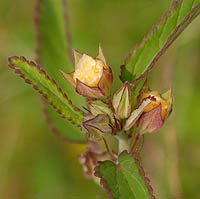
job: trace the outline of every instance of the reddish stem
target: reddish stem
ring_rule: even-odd
[[[142,141],[139,151],[138,149],[138,154],[140,154],[144,145],[144,135],[142,135]]]
[[[106,150],[110,155],[110,151],[106,140],[103,136],[103,140],[106,148]]]
[[[133,152],[140,137],[140,131],[138,131],[136,135],[135,139],[131,147],[130,152],[130,153],[134,153]]]

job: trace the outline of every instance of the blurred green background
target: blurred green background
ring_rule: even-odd
[[[0,7],[0,138],[0,198],[5,199],[82,199],[103,198],[100,188],[91,181],[84,179],[81,166],[77,162],[77,155],[83,152],[87,146],[66,143],[53,136],[46,125],[41,109],[40,98],[36,92],[15,75],[7,66],[7,56],[22,55],[29,59],[35,60],[35,32],[32,22],[35,0],[0,0]],[[151,87],[163,92],[172,86],[174,94],[174,111],[162,129],[157,133],[145,136],[145,145],[142,153],[143,163],[147,176],[151,179],[155,194],[160,199],[199,199],[200,175],[200,80],[200,17],[194,21],[160,60],[151,74]],[[146,0],[68,0],[68,8],[73,47],[94,57],[97,53],[98,43],[101,43],[108,63],[114,69],[115,79],[113,90],[118,90],[120,82],[118,79],[119,67],[123,62],[124,58],[135,44],[139,42],[143,37],[158,20],[170,5],[171,1]]]

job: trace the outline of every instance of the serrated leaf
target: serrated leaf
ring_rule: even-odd
[[[166,12],[162,18],[156,26],[155,25],[146,37],[143,40],[140,44],[135,46],[130,55],[126,60],[124,65],[121,68],[121,75],[120,77],[122,81],[136,82],[138,80],[149,72],[157,61],[161,56],[173,42],[190,23],[199,15],[200,11],[200,0],[174,0],[172,5],[170,9]]]
[[[96,169],[95,175],[101,178],[101,181],[100,181],[108,195],[110,199],[150,199],[154,198],[152,189],[150,185],[149,184],[149,179],[144,176],[144,171],[139,162],[134,156],[133,154],[129,154],[125,151],[121,153],[116,162],[108,161],[100,162]]]
[[[75,104],[85,105],[84,99],[77,95],[71,85],[66,82],[60,73],[59,70],[66,72],[70,72],[73,70],[71,58],[71,47],[69,30],[69,26],[67,17],[66,6],[66,0],[37,0],[36,9],[36,14],[35,21],[37,37],[37,50],[36,48],[37,61],[42,67],[43,65],[46,72],[52,77],[73,102]],[[46,107],[46,112],[51,123],[54,129],[57,129],[57,132],[62,135],[71,140],[81,142],[85,141],[86,139],[83,135],[83,133],[74,126],[68,123],[61,118],[58,117],[56,112],[49,106]]]
[[[57,114],[55,109],[50,107],[52,106],[50,105],[45,102],[43,104],[43,110],[46,120],[51,131],[55,136],[64,141],[79,143],[83,143],[85,140],[85,133],[83,133],[81,132],[79,127],[77,127],[74,125],[69,125],[69,122],[67,121],[63,118],[61,118],[59,114]],[[62,131],[64,126],[65,129],[67,125],[68,129],[67,131]],[[55,128],[55,124],[56,122],[57,126]]]
[[[66,95],[57,85],[55,81],[48,76],[43,69],[42,69],[37,65],[33,62],[31,62],[27,61],[24,57],[10,57],[9,60],[9,67],[15,70],[16,73],[25,80],[25,82],[32,85],[34,89],[38,91],[41,95],[47,99],[47,100],[52,106],[63,118],[67,118],[69,120],[73,123],[78,125],[81,124],[83,117],[83,112],[73,105]]]

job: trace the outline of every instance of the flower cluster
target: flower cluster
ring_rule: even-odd
[[[135,129],[139,130],[140,135],[141,134],[154,132],[160,129],[171,112],[172,110],[172,99],[171,90],[161,95],[156,91],[150,90],[146,81],[140,91],[138,96],[135,96],[133,85],[126,81],[123,85],[113,96],[109,95],[109,91],[113,81],[113,76],[111,68],[106,63],[105,57],[104,57],[101,46],[99,46],[99,52],[97,57],[93,58],[85,54],[82,54],[74,50],[75,66],[74,72],[68,73],[62,73],[64,77],[75,89],[77,93],[87,98],[88,107],[85,109],[89,112],[84,117],[81,126],[82,130],[87,132],[89,142],[96,146],[94,143],[98,143],[98,152],[92,152],[90,146],[86,153],[79,157],[79,162],[83,165],[87,177],[92,177],[91,170],[97,162],[102,159],[108,158],[110,159],[112,155],[118,154],[125,149],[129,150],[131,145],[128,138],[133,137]],[[124,147],[119,147],[121,142]],[[128,148],[124,146],[128,144]]]

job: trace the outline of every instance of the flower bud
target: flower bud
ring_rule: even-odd
[[[114,94],[112,103],[115,110],[116,115],[121,119],[123,119],[128,118],[131,112],[131,99],[130,86],[128,82],[125,82],[123,86]]]
[[[85,54],[82,54],[74,50],[75,68],[74,72],[68,73],[61,72],[64,77],[71,85],[75,87],[77,93],[87,98],[91,98],[94,99],[107,96],[107,95],[112,84],[113,78],[113,76],[111,68],[106,65],[106,62],[100,45],[99,47],[99,53],[97,57],[93,58]]]
[[[124,129],[126,131],[130,129],[136,123],[137,123],[137,127],[140,128],[140,133],[142,134],[146,132],[152,133],[160,129],[164,123],[164,122],[171,112],[172,108],[172,99],[171,90],[168,91],[162,95],[161,95],[156,91],[151,91],[148,87],[147,83],[146,81],[143,87],[140,92],[140,94],[138,98],[138,105],[136,109],[132,112],[130,116],[127,120],[125,124]]]
[[[115,126],[116,119],[115,119],[113,111],[111,109],[108,104],[104,102],[99,100],[94,100],[96,101],[88,101],[88,106],[91,113],[91,114],[95,116],[99,114],[103,114],[108,115],[109,118],[112,124],[113,125]]]
[[[151,133],[156,131],[160,129],[171,112],[172,110],[172,97],[171,90],[170,90],[165,93],[161,95],[156,91],[151,91],[148,87],[146,82],[141,92],[139,97],[139,101],[143,101],[145,99],[149,97],[154,97],[155,99],[156,100],[152,102],[145,108],[143,113],[139,119],[137,125],[143,132],[147,132]]]
[[[124,128],[125,131],[127,131],[131,128],[133,127],[133,126],[137,121],[143,113],[147,106],[154,101],[155,101],[155,98],[151,97],[144,99],[141,103],[138,108],[133,111],[130,116],[126,121]]]
[[[161,114],[162,110],[161,105],[160,103],[159,105],[152,109],[148,112],[144,112],[142,116],[139,119],[137,123],[137,127],[141,129],[141,133],[149,132],[150,133],[154,132],[160,129],[164,123],[164,120],[163,122]]]
[[[113,131],[112,125],[109,123],[109,119],[108,115],[103,114],[99,114],[95,116],[91,115],[86,115],[83,120],[82,125],[81,125],[83,130],[86,130],[88,133],[88,139],[92,141],[97,141],[101,140],[104,135],[102,134],[111,134]]]

